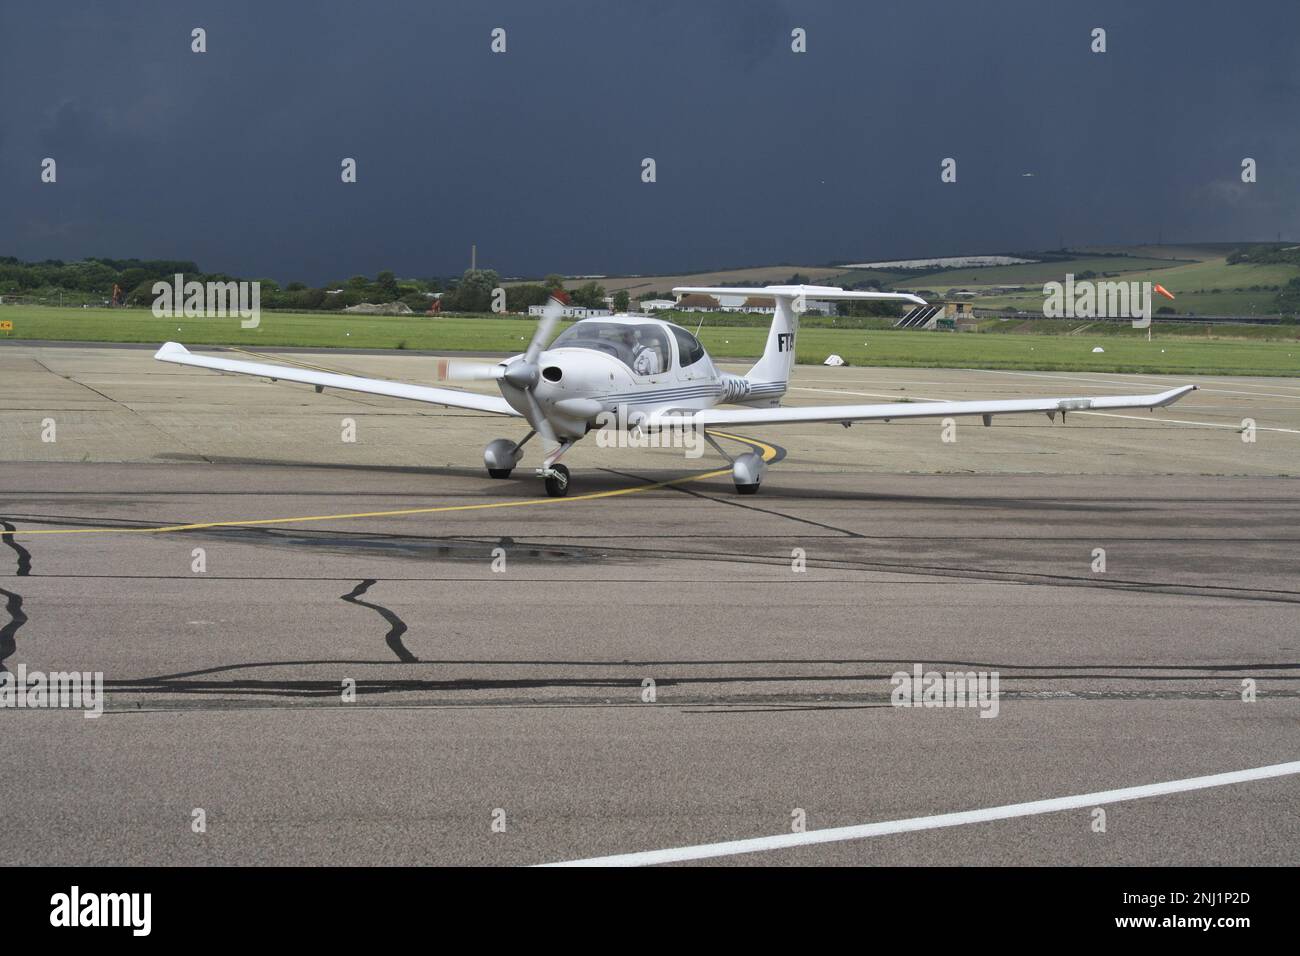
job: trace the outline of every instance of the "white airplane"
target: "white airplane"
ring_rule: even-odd
[[[737,493],[755,494],[767,467],[761,456],[751,451],[732,458],[707,433],[711,427],[827,422],[848,425],[855,421],[980,415],[988,426],[993,415],[1028,412],[1055,414],[1090,409],[1154,408],[1170,404],[1197,387],[1190,384],[1155,394],[1014,400],[828,405],[781,407],[794,361],[798,318],[807,300],[898,300],[924,305],[923,299],[910,294],[849,291],[834,287],[781,285],[758,288],[679,287],[673,293],[771,297],[776,305],[763,356],[743,377],[718,370],[698,339],[686,329],[661,319],[627,314],[579,320],[550,342],[562,310],[553,299],[525,352],[497,363],[439,362],[441,377],[457,380],[495,380],[501,397],[454,389],[400,383],[287,366],[195,355],[178,343],[166,342],[154,356],[160,361],[314,385],[318,392],[328,388],[389,396],[525,419],[532,430],[520,441],[500,437],[487,445],[483,458],[491,478],[508,478],[522,457],[522,448],[535,434],[542,438],[544,456],[537,471],[551,497],[566,495],[571,473],[558,459],[591,429],[607,423],[614,412],[623,427],[647,434],[672,429],[693,428],[730,462]]]

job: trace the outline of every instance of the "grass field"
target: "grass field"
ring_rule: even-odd
[[[1275,292],[1226,292],[1214,293],[1178,292],[1173,304],[1153,293],[1152,306],[1153,312],[1163,306],[1176,307],[1177,313],[1186,316],[1272,316],[1277,313]],[[983,297],[972,300],[976,308],[992,310],[1009,309],[1035,314],[1041,314],[1044,299],[1040,288],[1028,293]]]
[[[1130,274],[1160,270],[1168,273],[1181,264],[1174,261],[1148,258],[1096,256],[1054,261],[964,269],[953,269],[915,275],[896,280],[892,285],[907,288],[922,288],[941,291],[951,288],[973,288],[981,286],[1036,285],[1041,299],[1041,287],[1044,282],[1062,279],[1067,272],[1077,275],[1086,272],[1123,274],[1125,281],[1134,277]],[[1194,266],[1201,264],[1192,262],[1185,265]]]
[[[1123,338],[1146,338],[1145,332],[1133,329],[1129,323],[1080,319],[1052,319],[1027,317],[1007,319],[985,319],[980,322],[978,331],[982,333],[1001,334],[1082,335],[1095,337],[1104,336]],[[1153,338],[1165,339],[1285,341],[1300,345],[1300,325],[1286,324],[1257,325],[1199,322],[1182,322],[1176,325],[1157,322],[1153,327]]]
[[[801,331],[797,340],[797,356],[800,363],[819,362],[834,351],[854,365],[1192,374],[1223,374],[1300,376],[1300,342],[1203,340],[1156,334],[1151,342],[1136,334],[1127,336],[1051,335],[1006,335],[891,331],[859,333],[810,329]],[[1098,355],[1090,350],[1099,345],[1106,350]],[[705,337],[705,344],[713,352],[717,347]]]
[[[301,346],[406,349],[433,351],[505,351],[522,349],[536,324],[524,318],[380,316],[263,312],[258,329],[242,329],[238,318],[155,319],[148,310],[63,309],[34,306],[0,307],[0,320],[13,321],[14,329],[0,337],[59,340],[160,343],[171,340],[188,345],[235,345],[243,347]]]
[[[1084,324],[1077,321],[1057,324],[1040,321],[987,327],[1011,334],[915,332],[804,327],[797,338],[797,361],[817,364],[834,352],[853,365],[1027,369],[1196,374],[1300,376],[1300,329],[1292,325],[1261,331],[1232,327],[1179,329],[1156,325],[1152,342],[1130,328],[1104,326],[1077,334],[1059,334]],[[521,350],[536,327],[533,320],[490,317],[396,317],[263,313],[259,329],[241,329],[237,319],[155,319],[148,311],[87,310],[21,306],[0,308],[0,319],[14,322],[13,332],[0,332],[0,338],[159,343],[173,339],[189,346],[224,345],[266,349],[281,346],[382,348],[445,352],[477,351],[509,353]],[[699,335],[713,356],[732,358],[758,357],[766,340],[767,327],[709,327],[707,320]],[[1092,354],[1091,348],[1100,344],[1106,351]],[[1270,341],[1265,335],[1290,336]]]
[[[1066,273],[1119,273],[1112,281],[1160,283],[1177,297],[1173,303],[1156,297],[1153,307],[1170,306],[1183,315],[1271,315],[1277,312],[1277,292],[1269,287],[1282,286],[1300,274],[1300,267],[1286,264],[1228,264],[1223,256],[1188,262],[1148,258],[1088,257],[1058,262],[968,270],[952,270],[919,277],[895,280],[890,287],[923,288],[942,294],[955,287],[977,291],[988,286],[1025,284],[1025,291],[969,299],[977,309],[1010,309],[1039,314],[1043,303],[1042,284],[1048,281],[1062,281]]]

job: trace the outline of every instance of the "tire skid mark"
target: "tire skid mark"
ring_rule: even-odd
[[[10,620],[0,629],[0,673],[8,672],[3,662],[16,651],[16,633],[29,620],[23,609],[23,599],[21,595],[4,588],[0,588],[0,594],[5,598],[5,608]],[[7,545],[13,549],[17,557],[16,577],[30,576],[31,564],[30,552],[16,541],[13,535],[4,535],[3,539]],[[0,528],[13,533],[16,527],[8,521],[0,518]]]
[[[2,536],[5,544],[14,550],[17,556],[17,576],[29,576],[31,568],[31,556],[27,549],[17,542],[13,534],[7,534]],[[6,519],[0,518],[0,529],[7,532],[16,532],[15,526]]]
[[[351,592],[340,597],[344,601],[373,610],[382,616],[389,623],[390,629],[384,638],[388,646],[400,661],[407,663],[418,663],[418,658],[404,646],[401,640],[402,635],[407,631],[407,625],[392,611],[384,606],[360,600],[360,595],[365,594],[371,586],[377,583],[377,579],[364,579],[356,585]]]

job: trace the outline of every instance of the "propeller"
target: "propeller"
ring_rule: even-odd
[[[551,299],[523,356],[508,365],[504,363],[491,363],[466,360],[439,360],[436,373],[440,380],[463,382],[505,380],[519,389],[530,389],[537,382],[539,375],[537,360],[542,350],[551,337],[562,314],[562,306],[555,299]]]
[[[535,364],[542,350],[553,334],[562,314],[563,309],[562,305],[556,298],[552,297],[548,301],[538,325],[537,329],[525,352],[524,361],[531,364]]]
[[[487,363],[461,360],[441,360],[438,364],[438,376],[440,380],[463,382],[498,380],[502,378],[506,368],[504,363],[492,364]]]
[[[537,362],[543,349],[552,336],[562,316],[563,307],[557,299],[551,298],[548,302],[532,339],[522,357],[504,366],[494,366],[500,373],[494,377],[520,390],[524,394],[530,413],[529,422],[541,437],[546,447],[560,446],[560,442],[550,421],[533,393],[540,376],[540,371]]]

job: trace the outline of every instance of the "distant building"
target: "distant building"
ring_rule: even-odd
[[[677,308],[677,301],[669,299],[651,299],[639,301],[639,307],[642,312],[649,312],[673,309]]]
[[[692,312],[701,311],[719,311],[721,307],[720,300],[711,295],[696,293],[689,293],[681,296],[675,304],[675,308],[684,311]]]
[[[608,316],[612,314],[611,309],[594,309],[571,305],[563,305],[560,315],[564,318],[581,319]],[[547,306],[543,305],[533,305],[528,308],[530,316],[541,316],[545,314]]]

